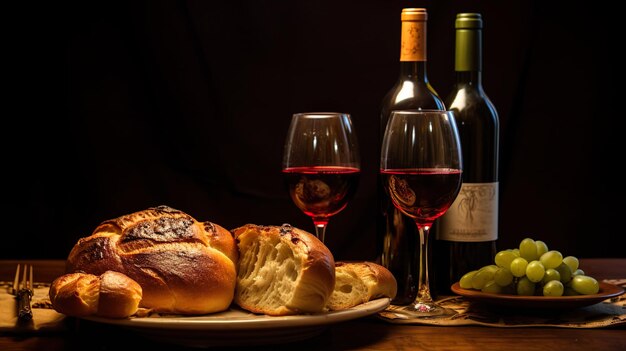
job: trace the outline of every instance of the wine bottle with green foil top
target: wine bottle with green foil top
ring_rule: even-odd
[[[454,112],[462,147],[463,165],[463,183],[458,197],[446,213],[438,220],[434,253],[437,291],[441,294],[448,293],[451,285],[460,279],[463,274],[492,263],[496,252],[496,242],[498,238],[498,175],[499,123],[496,109],[487,96],[482,85],[482,40],[483,20],[480,13],[459,13],[455,19],[456,39],[455,61],[456,83],[445,104]]]
[[[401,14],[400,73],[396,82],[383,99],[381,106],[379,141],[380,146],[391,111],[396,110],[445,110],[445,105],[429,82],[427,76],[426,34],[427,24],[427,10],[423,8],[404,8]],[[416,228],[414,220],[398,211],[390,200],[384,189],[382,181],[379,175],[378,188],[378,200],[380,211],[377,221],[377,239],[378,261],[393,273],[398,283],[398,291],[393,303],[397,305],[409,304],[414,301],[417,294],[417,287],[419,274],[416,270],[419,258],[417,254],[419,235]]]

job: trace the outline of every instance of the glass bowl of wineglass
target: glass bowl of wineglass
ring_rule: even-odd
[[[330,218],[343,210],[354,195],[358,186],[360,173],[360,161],[359,150],[356,135],[354,131],[350,115],[345,113],[325,112],[313,112],[311,113],[297,113],[293,115],[288,131],[284,147],[282,170],[285,183],[291,198],[296,206],[313,220],[316,236],[324,243],[326,228]]]
[[[393,322],[405,323],[424,318],[436,318],[454,315],[455,311],[441,307],[433,301],[430,292],[428,272],[429,252],[429,231],[434,221],[448,210],[459,193],[462,182],[462,161],[460,140],[452,111],[418,110],[398,110],[391,113],[384,135],[381,149],[380,170],[386,194],[397,209],[414,220],[419,233],[419,244],[417,248],[419,255],[419,275],[417,296],[411,304],[403,306],[392,305],[379,315]]]

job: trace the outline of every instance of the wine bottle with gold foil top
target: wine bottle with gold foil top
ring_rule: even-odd
[[[454,112],[462,147],[463,165],[463,183],[459,194],[452,206],[438,221],[437,236],[434,256],[438,293],[443,294],[449,292],[450,286],[468,272],[493,263],[498,235],[498,174],[499,122],[496,110],[483,89],[482,80],[482,40],[483,20],[480,13],[459,13],[455,20],[456,36],[455,65],[456,83],[446,102],[450,109]]]
[[[379,138],[380,145],[391,110],[445,110],[445,105],[428,81],[426,66],[427,58],[426,45],[427,11],[423,8],[404,8],[401,13],[401,32],[400,73],[399,78],[383,99],[381,109]],[[377,223],[377,243],[379,255],[378,260],[395,275],[398,285],[398,294],[392,303],[400,305],[412,303],[417,293],[417,284],[419,272],[415,271],[419,259],[417,252],[419,236],[413,219],[404,215],[394,207],[386,193],[379,175],[378,190],[378,197],[380,209],[380,214]]]

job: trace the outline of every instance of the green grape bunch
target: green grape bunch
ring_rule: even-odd
[[[471,271],[462,276],[459,283],[461,288],[479,290],[486,293],[507,294],[530,296],[548,296],[552,297],[597,294],[599,290],[599,282],[594,278],[587,275],[579,267],[579,260],[574,256],[564,256],[558,250],[550,250],[545,242],[526,237],[520,243],[518,248],[499,251],[494,257],[494,264],[485,266],[477,270]]]

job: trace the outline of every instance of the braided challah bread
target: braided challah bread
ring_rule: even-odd
[[[236,280],[236,265],[238,254],[234,239],[231,233],[219,225],[209,222],[198,222],[191,216],[181,211],[165,206],[159,206],[102,222],[89,237],[80,239],[70,253],[67,262],[68,272],[82,272],[98,275],[110,270],[123,273],[138,283],[144,291],[140,306],[154,311],[184,314],[205,314],[226,310],[232,302]]]

